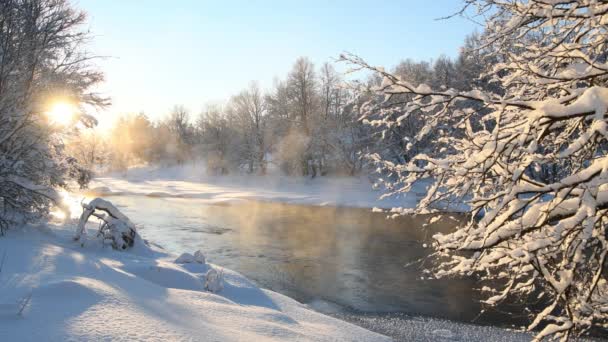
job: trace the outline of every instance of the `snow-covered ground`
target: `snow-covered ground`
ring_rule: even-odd
[[[0,341],[128,340],[249,341],[384,341],[390,338],[318,312],[350,320],[362,326],[391,335],[403,341],[485,341],[489,334],[503,341],[524,341],[530,336],[496,328],[482,328],[445,321],[428,319],[422,324],[417,320],[370,319],[326,310],[325,306],[301,304],[283,295],[260,288],[239,273],[215,265],[194,263],[184,264],[175,263],[176,257],[157,246],[140,243],[126,252],[115,251],[93,238],[82,245],[72,239],[76,227],[75,223],[43,225],[10,230],[5,237],[0,238]],[[297,204],[372,207],[414,206],[417,194],[407,198],[376,201],[381,192],[373,190],[366,178],[306,178],[238,176],[204,177],[195,164],[187,167],[131,169],[123,175],[116,174],[96,179],[93,185],[95,194],[123,194],[164,197],[196,198],[215,203],[245,200],[277,201]],[[205,274],[212,267],[224,273],[224,289],[218,293],[205,291]]]
[[[75,226],[69,224],[60,226],[46,225],[10,230],[5,237],[0,238],[0,341],[82,341],[121,340],[170,341],[182,340],[196,341],[384,341],[388,338],[348,323],[320,314],[293,300],[277,293],[259,288],[239,273],[213,265],[196,263],[176,264],[173,256],[156,247],[140,244],[126,252],[115,251],[92,238],[84,246],[72,240]],[[224,289],[216,294],[205,291],[203,277],[211,266],[223,271],[225,279]]]
[[[96,178],[91,185],[91,195],[105,195],[103,196],[124,194],[163,197],[197,198],[213,203],[232,202],[242,200],[272,201],[293,204],[371,208],[375,207],[387,209],[395,207],[412,208],[424,193],[423,187],[405,196],[378,200],[383,192],[373,189],[372,183],[365,177],[319,177],[312,179],[308,177],[288,177],[276,175],[262,176],[231,175],[221,176],[205,176],[203,165],[191,164],[190,165],[159,168],[151,167],[133,168],[124,173],[112,174]]]

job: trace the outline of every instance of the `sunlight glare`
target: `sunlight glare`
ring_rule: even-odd
[[[52,122],[59,125],[65,126],[70,124],[74,120],[75,112],[76,114],[76,109],[74,105],[70,103],[66,102],[57,102],[52,105],[51,109],[47,113],[47,115]]]
[[[61,198],[61,203],[53,208],[50,214],[53,218],[59,221],[65,221],[71,219],[77,219],[82,211],[82,207],[81,202],[90,200],[90,196],[85,196],[82,198],[65,190],[59,190],[59,194]]]

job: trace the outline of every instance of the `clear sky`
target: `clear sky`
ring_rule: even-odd
[[[284,78],[298,56],[308,56],[317,66],[336,57],[343,51],[356,53],[372,64],[390,67],[407,58],[428,60],[441,54],[455,56],[465,36],[476,29],[476,25],[460,17],[439,21],[434,19],[453,13],[461,7],[459,0],[383,0],[245,1],[167,0],[74,0],[74,4],[87,12],[93,39],[89,47],[93,53],[109,57],[97,63],[106,74],[106,83],[99,89],[112,98],[113,105],[98,116],[104,125],[121,113],[143,111],[155,120],[167,114],[173,105],[182,104],[195,115],[208,103],[223,101],[243,88],[252,80],[258,80],[263,88],[270,89],[276,77]]]

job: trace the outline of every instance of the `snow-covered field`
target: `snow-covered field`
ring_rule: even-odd
[[[242,200],[270,201],[294,204],[328,206],[337,206],[371,208],[375,207],[388,209],[395,207],[412,208],[424,193],[422,188],[403,197],[378,200],[382,192],[374,189],[372,184],[366,177],[318,177],[314,179],[306,177],[288,177],[275,175],[261,176],[230,175],[224,176],[205,176],[203,165],[191,164],[190,165],[159,168],[151,167],[133,168],[124,173],[108,175],[96,178],[91,185],[91,195],[117,195],[124,194],[163,197],[197,198],[213,203],[232,202]]]
[[[82,246],[71,238],[75,229],[73,225],[53,226],[52,225],[10,230],[0,241],[0,341],[86,341],[115,340],[177,341],[381,341],[390,339],[354,325],[320,314],[293,300],[277,293],[259,288],[241,275],[228,269],[222,269],[225,279],[224,289],[216,294],[205,291],[203,277],[210,267],[221,268],[213,265],[196,263],[175,264],[175,257],[154,246],[149,247],[142,243],[127,252],[118,252],[92,239]]]

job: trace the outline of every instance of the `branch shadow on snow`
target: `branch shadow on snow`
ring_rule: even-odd
[[[74,243],[66,236],[55,236],[56,243],[48,243],[40,239],[33,244],[31,239],[15,240],[10,244],[0,242],[0,248],[8,254],[0,286],[0,301],[16,300],[31,292],[31,302],[22,316],[0,317],[0,331],[13,325],[12,330],[27,333],[28,338],[51,339],[59,340],[66,336],[88,335],[88,324],[75,322],[89,322],[90,315],[96,315],[101,308],[111,308],[113,315],[129,317],[140,313],[153,320],[181,325],[184,317],[194,317],[211,322],[214,314],[204,309],[209,302],[225,305],[256,306],[279,312],[266,314],[280,317],[286,323],[297,323],[282,313],[280,308],[260,289],[247,279],[235,272],[224,270],[225,278],[224,290],[216,294],[204,290],[204,275],[213,266],[206,264],[188,264],[180,265],[167,260],[168,255],[161,251],[157,251],[142,244],[124,252],[115,251],[93,240],[88,240],[84,246]],[[202,304],[193,307],[179,304],[181,297]],[[171,290],[189,291],[178,295]],[[30,330],[34,324],[40,334]],[[23,327],[15,329],[14,325]]]

